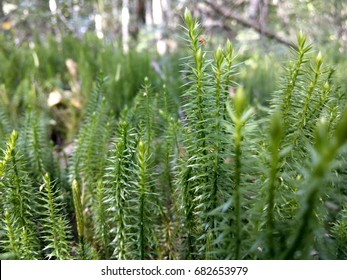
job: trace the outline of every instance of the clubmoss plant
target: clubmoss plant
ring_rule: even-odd
[[[272,259],[276,255],[275,250],[275,244],[274,235],[276,230],[275,227],[275,201],[276,192],[278,185],[278,179],[280,175],[280,144],[283,138],[284,126],[282,116],[280,112],[277,112],[273,114],[270,124],[270,132],[269,130],[271,152],[270,161],[270,167],[268,176],[267,197],[266,220],[266,237],[268,253],[268,258]]]
[[[133,214],[134,216],[134,227],[133,245],[135,250],[133,254],[133,258],[144,260],[145,259],[151,259],[155,258],[157,253],[156,248],[156,238],[155,227],[151,226],[155,220],[155,216],[158,212],[157,207],[160,207],[155,204],[155,199],[156,193],[153,193],[152,180],[150,177],[150,156],[148,150],[143,141],[140,140],[137,148],[136,155],[135,170],[137,177],[134,183],[133,197],[131,202],[134,208]]]
[[[37,197],[37,193],[33,188],[32,182],[26,170],[22,159],[16,150],[18,135],[17,131],[13,131],[8,141],[7,148],[4,153],[4,158],[1,162],[0,169],[1,175],[1,193],[2,195],[1,210],[8,214],[5,219],[7,230],[7,237],[11,245],[11,251],[17,258],[24,259],[35,259],[40,258],[40,244],[39,239],[36,233],[38,229],[38,225],[34,221],[37,217],[38,204]]]
[[[79,89],[79,80],[70,73],[64,77],[77,97],[86,99],[86,106],[80,114],[83,120],[65,166],[59,156],[62,144],[50,141],[50,131],[54,131],[55,122],[47,115],[46,106],[35,104],[44,98],[39,88],[33,87],[27,74],[17,77],[10,70],[8,77],[0,77],[0,95],[2,103],[0,109],[0,144],[2,152],[0,156],[0,258],[25,259],[198,259],[343,259],[347,257],[346,210],[346,186],[347,96],[335,82],[332,68],[327,63],[323,53],[315,52],[302,33],[298,34],[298,41],[281,76],[278,87],[267,107],[253,106],[242,84],[236,84],[236,76],[243,65],[235,62],[236,53],[230,41],[213,51],[209,50],[200,24],[187,9],[184,14],[184,34],[190,53],[181,60],[185,82],[182,96],[167,86],[158,87],[157,81],[165,78],[163,74],[157,79],[141,77],[143,88],[133,90],[140,73],[130,85],[124,79],[123,64],[113,64],[98,54],[98,50],[90,37],[80,52],[66,51],[77,42],[70,38],[62,42],[66,55],[80,56],[79,74],[83,81]],[[54,77],[53,64],[64,70],[64,61],[38,44],[30,53],[35,67],[34,77]],[[98,60],[112,73],[109,80],[100,75],[90,96],[86,91],[93,83],[91,74],[96,71]],[[122,90],[113,92],[115,97],[110,102],[108,89],[114,87],[116,83],[122,84]],[[127,93],[130,88],[138,94],[131,102]],[[13,119],[25,110],[19,124],[13,125]],[[123,58],[133,66],[137,55]],[[5,51],[14,58],[11,64],[18,61],[18,53]],[[14,96],[10,95],[16,83],[22,84]],[[48,43],[57,52],[56,42],[51,39]],[[22,71],[30,69],[30,60]],[[10,106],[15,106],[17,111],[9,112]],[[55,111],[63,110],[64,106],[59,106]],[[91,46],[93,55],[86,51]],[[32,91],[23,96],[30,86]],[[0,59],[4,57],[0,49]]]
[[[136,147],[135,142],[135,132],[133,128],[129,127],[128,123],[123,119],[121,119],[118,125],[117,137],[113,141],[113,148],[107,164],[104,178],[106,187],[104,201],[107,208],[108,216],[108,224],[110,228],[112,241],[110,245],[113,249],[112,258],[120,260],[131,258],[130,251],[131,246],[129,245],[132,231],[130,227],[131,223],[131,205],[129,202],[131,198],[133,176],[132,171],[133,166],[132,161],[134,157]]]
[[[70,251],[71,247],[68,234],[70,230],[68,226],[68,222],[61,211],[63,209],[62,205],[58,201],[58,191],[54,191],[48,172],[43,177],[43,184],[39,187],[42,194],[42,207],[43,205],[41,222],[42,226],[43,238],[46,245],[43,250],[48,252],[47,253],[49,260],[50,258],[63,260],[70,259]]]
[[[333,236],[336,241],[335,257],[338,259],[346,259],[347,257],[346,253],[347,251],[346,245],[347,243],[347,224],[346,217],[347,219],[346,210],[344,207],[340,213],[340,214],[336,222],[334,222],[332,228],[331,232]]]
[[[233,102],[235,108],[227,107],[229,115],[235,127],[233,132],[234,150],[234,156],[235,160],[233,181],[234,185],[234,190],[232,195],[234,202],[233,206],[235,214],[235,243],[234,247],[235,253],[235,259],[239,259],[241,255],[242,227],[241,221],[242,217],[241,200],[241,194],[242,158],[242,141],[244,137],[243,133],[243,129],[253,112],[252,108],[248,109],[245,93],[242,88],[238,88],[236,92]]]
[[[295,257],[295,253],[301,254],[298,258],[307,258],[309,245],[312,244],[312,233],[314,229],[312,225],[314,221],[314,211],[319,200],[320,194],[322,191],[322,182],[331,167],[331,163],[336,156],[336,154],[342,146],[346,143],[347,139],[346,127],[347,125],[347,111],[345,110],[337,126],[332,139],[329,136],[328,129],[328,125],[323,118],[317,125],[315,132],[315,143],[312,156],[312,167],[310,175],[307,179],[309,183],[306,186],[305,198],[302,209],[299,212],[299,217],[300,225],[293,236],[294,236],[293,240],[284,255],[284,259],[291,259]]]

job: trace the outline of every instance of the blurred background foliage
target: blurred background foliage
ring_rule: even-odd
[[[129,104],[140,88],[144,76],[148,76],[155,90],[165,84],[168,90],[179,98],[185,78],[181,73],[180,57],[186,54],[185,43],[180,37],[183,11],[186,6],[200,19],[204,29],[204,35],[201,39],[206,48],[213,49],[227,38],[231,40],[239,51],[238,61],[244,64],[240,73],[234,79],[245,88],[246,93],[253,104],[265,110],[268,101],[281,75],[281,63],[287,59],[288,50],[300,30],[304,32],[317,49],[321,50],[335,67],[335,75],[341,86],[347,89],[347,82],[344,75],[347,64],[347,2],[343,0],[206,0],[202,1],[174,0],[42,0],[6,1],[0,0],[0,112],[2,119],[0,126],[1,135],[8,133],[5,126],[16,127],[20,122],[25,108],[29,106],[45,113],[49,118],[52,140],[59,144],[65,144],[72,140],[76,134],[84,106],[87,102],[98,73],[102,72],[109,77],[106,87],[106,96],[113,114],[119,114],[124,105]]]

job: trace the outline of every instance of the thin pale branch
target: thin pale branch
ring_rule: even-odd
[[[214,2],[208,0],[204,0],[204,4],[205,2],[212,10],[220,15],[226,19],[229,19],[234,20],[241,25],[245,27],[254,29],[254,30],[263,35],[278,42],[287,46],[289,46],[296,49],[296,45],[292,42],[267,29],[262,27],[259,25],[255,24],[255,23],[245,19],[229,10],[224,8],[219,5],[214,3]]]

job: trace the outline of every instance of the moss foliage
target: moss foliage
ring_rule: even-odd
[[[108,100],[107,78],[100,74],[86,105],[78,135],[74,140],[72,153],[65,158],[55,151],[53,144],[49,140],[49,122],[37,108],[28,106],[22,123],[12,131],[11,118],[1,106],[0,135],[2,151],[0,158],[0,253],[2,258],[23,259],[311,259],[345,259],[347,255],[346,173],[347,109],[346,96],[334,82],[333,71],[324,61],[324,55],[315,52],[302,33],[298,35],[297,44],[283,70],[281,78],[265,112],[251,106],[244,89],[234,81],[243,66],[235,62],[236,53],[230,40],[211,53],[201,38],[203,32],[199,22],[186,9],[184,33],[190,54],[182,59],[183,93],[179,100],[176,92],[169,87],[152,85],[150,77],[142,79],[142,87],[133,100],[119,108]],[[13,78],[9,77],[5,87],[10,86]]]

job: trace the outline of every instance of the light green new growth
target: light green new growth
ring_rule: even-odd
[[[281,74],[277,90],[272,95],[269,107],[261,106],[248,93],[238,73],[245,73],[248,80],[254,79],[244,68],[230,41],[212,51],[208,49],[211,44],[205,42],[201,25],[189,10],[185,10],[183,30],[189,53],[182,60],[183,94],[179,94],[169,86],[175,80],[165,79],[166,86],[159,85],[145,68],[147,78],[133,77],[144,84],[141,89],[123,81],[130,70],[121,64],[114,66],[103,56],[95,56],[107,67],[114,70],[114,78],[108,80],[100,73],[95,83],[95,89],[88,95],[92,75],[81,61],[82,91],[76,94],[82,106],[85,97],[87,103],[80,116],[83,120],[76,138],[71,144],[72,152],[62,156],[64,143],[55,144],[49,140],[58,128],[52,119],[38,109],[33,99],[12,133],[5,116],[17,116],[17,112],[8,112],[0,105],[0,229],[0,259],[112,259],[116,260],[195,259],[341,259],[347,258],[346,165],[347,117],[347,96],[335,82],[332,69],[327,64],[327,60],[321,52],[315,53],[302,32],[298,35],[297,44]],[[16,95],[22,97],[31,80],[24,78]],[[41,66],[46,67],[45,56],[35,49]],[[71,138],[78,123],[67,124],[63,119],[64,125],[75,127],[67,132]],[[123,90],[132,92],[133,99],[123,95]],[[259,57],[258,63],[269,63],[267,59]],[[81,57],[89,61],[85,51],[81,51]],[[139,57],[135,55],[122,59],[135,60]],[[173,73],[164,73],[163,77],[168,77]],[[109,91],[117,85],[118,91]]]

